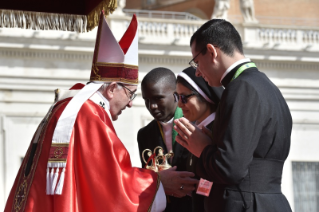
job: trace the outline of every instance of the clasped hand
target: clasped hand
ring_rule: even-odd
[[[199,181],[197,179],[191,178],[195,176],[194,173],[185,171],[176,171],[176,166],[172,167],[172,168],[158,172],[163,186],[166,194],[172,196],[179,197],[179,198],[187,195],[191,195],[191,192],[196,188]]]

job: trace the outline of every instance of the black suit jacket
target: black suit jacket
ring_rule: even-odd
[[[159,127],[156,120],[153,120],[146,126],[140,129],[137,136],[141,162],[143,168],[145,168],[145,164],[141,156],[142,152],[146,149],[149,149],[153,151],[155,147],[160,146],[164,149],[165,153],[167,153],[167,149],[160,132]],[[187,196],[182,198],[178,198],[170,196],[168,196],[167,206],[165,211],[173,212],[180,212],[178,211],[185,212],[191,212],[191,197]],[[186,162],[189,151],[176,142],[173,147],[174,156],[172,160],[172,166],[177,166],[177,171],[186,171]]]
[[[205,211],[219,211],[236,212],[240,211],[273,212],[284,212],[291,211],[288,201],[281,192],[281,180],[283,165],[288,155],[290,146],[290,139],[292,127],[292,120],[290,112],[285,100],[277,87],[268,79],[266,75],[258,71],[256,67],[247,69],[233,81],[231,80],[240,65],[232,70],[222,81],[225,88],[217,112],[213,128],[213,145],[207,146],[203,151],[200,157],[200,161],[197,165],[196,173],[201,177],[214,182],[213,188],[209,197],[205,204]]]

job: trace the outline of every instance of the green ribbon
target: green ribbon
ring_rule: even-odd
[[[182,109],[178,107],[177,107],[175,111],[174,118],[174,120],[183,117]],[[173,147],[175,143],[175,139],[178,133],[177,134],[177,130],[176,132],[174,128],[175,124],[173,120],[173,124],[172,137],[172,145]]]
[[[256,63],[251,62],[246,64],[245,64],[240,67],[236,72],[231,81],[235,79],[243,72],[247,69],[249,68],[256,67],[258,67],[254,64]]]

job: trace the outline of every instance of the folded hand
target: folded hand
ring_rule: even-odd
[[[176,141],[184,147],[188,149],[194,155],[199,158],[204,148],[212,143],[211,136],[209,132],[209,130],[205,129],[202,130],[195,126],[189,121],[185,118],[184,117],[182,118],[173,120],[175,124],[174,129],[178,132],[178,136],[176,136]]]

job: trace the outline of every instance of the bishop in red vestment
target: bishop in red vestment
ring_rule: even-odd
[[[56,100],[36,131],[26,154],[6,203],[5,212],[14,211],[68,212],[83,211],[162,211],[166,205],[164,190],[157,173],[149,170],[132,167],[129,154],[118,137],[111,121],[116,119],[126,107],[131,107],[138,81],[137,46],[137,23],[135,15],[128,29],[118,44],[114,38],[102,14],[101,15],[94,54],[90,82],[85,86],[78,83],[68,91],[58,91]]]

